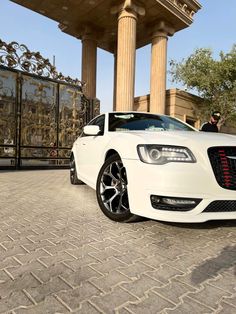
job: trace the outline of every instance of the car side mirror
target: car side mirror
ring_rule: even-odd
[[[91,135],[95,136],[99,134],[100,130],[99,126],[95,125],[86,125],[88,126],[84,126],[83,131],[85,135]]]

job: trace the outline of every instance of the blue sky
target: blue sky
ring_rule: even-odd
[[[0,39],[7,42],[15,41],[21,44],[26,44],[31,51],[40,51],[42,55],[52,61],[55,55],[57,70],[74,78],[81,78],[81,42],[59,30],[56,22],[50,20],[34,12],[24,8],[7,0],[0,0]],[[195,15],[193,24],[188,28],[175,34],[168,42],[168,62],[172,59],[179,61],[188,56],[197,48],[206,47],[212,49],[216,58],[220,51],[228,52],[236,41],[236,0],[198,0],[202,5],[202,9]],[[98,54],[97,81],[97,96],[101,101],[101,112],[112,110],[113,96],[113,55],[99,49]],[[150,89],[150,69],[151,49],[150,45],[137,50],[136,61],[136,73],[135,96],[148,94]],[[168,77],[167,86],[169,88],[177,87]]]

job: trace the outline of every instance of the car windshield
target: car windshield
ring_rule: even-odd
[[[194,129],[187,125],[179,121],[174,118],[162,115],[158,115],[141,113],[109,113],[109,131],[195,131]]]

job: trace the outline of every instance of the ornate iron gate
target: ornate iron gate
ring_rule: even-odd
[[[89,101],[84,95],[82,91],[82,83],[78,80],[73,80],[69,77],[65,77],[56,71],[54,66],[50,64],[48,59],[44,59],[38,52],[34,53],[29,51],[27,47],[14,42],[7,44],[0,40],[0,168],[57,167],[67,167],[69,162],[70,150],[74,141],[82,131],[82,128],[91,118],[99,113],[99,103],[95,101]],[[21,50],[21,56],[16,52]]]

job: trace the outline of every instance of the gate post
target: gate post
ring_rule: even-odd
[[[17,170],[20,169],[21,163],[20,153],[21,133],[21,111],[22,93],[22,82],[23,80],[22,75],[19,71],[17,78],[16,89],[16,151],[15,153],[16,159],[15,163],[16,161],[15,167]]]

